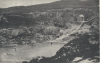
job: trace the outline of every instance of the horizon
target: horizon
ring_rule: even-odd
[[[6,8],[20,6],[29,6],[34,5],[45,4],[54,2],[59,1],[64,1],[62,0],[1,0],[0,3],[0,8]],[[63,0],[66,1],[73,1],[74,3],[75,0]],[[88,0],[76,0],[78,1],[90,1]],[[92,1],[93,0],[91,0],[91,1]]]
[[[19,6],[27,6],[34,5],[43,4],[50,3],[58,1],[61,1],[59,0],[0,0],[0,8],[6,8]]]

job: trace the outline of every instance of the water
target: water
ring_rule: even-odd
[[[40,56],[49,57],[54,56],[58,50],[62,47],[63,47],[64,43],[51,43],[53,44],[49,43],[38,43],[33,46],[25,45],[20,45],[16,46],[16,50],[15,51],[15,47],[4,48],[0,48],[0,63],[21,63],[23,61],[28,61],[32,59],[34,57]]]

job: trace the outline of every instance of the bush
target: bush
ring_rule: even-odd
[[[55,34],[59,33],[60,29],[57,27],[53,26],[49,26],[47,27],[43,30],[43,32],[44,34],[49,35],[57,35]]]

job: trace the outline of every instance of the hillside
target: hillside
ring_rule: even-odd
[[[35,19],[33,19],[32,15],[35,16],[35,14],[34,15],[30,13],[33,13],[39,14],[37,13],[42,14],[40,13],[45,12],[49,14],[53,14],[50,12],[54,12],[52,11],[56,9],[59,10],[61,10],[62,13],[64,11],[62,9],[70,8],[68,9],[73,8],[89,8],[96,12],[99,12],[98,5],[98,3],[99,5],[98,0],[90,0],[86,1],[74,0],[76,1],[72,0],[60,0],[62,1],[58,1],[46,4],[42,4],[29,6],[21,6],[6,8],[1,8],[0,11],[0,15],[2,15],[6,18],[8,18],[6,19],[10,22],[8,23],[1,23],[0,22],[1,28],[3,24],[5,27],[12,27],[17,28],[22,25],[24,26],[28,26],[33,24],[33,25],[37,24],[35,22],[40,20],[37,20],[37,18]],[[54,17],[53,15],[52,17]]]
[[[85,8],[65,8],[61,9],[52,9],[48,11],[42,12],[34,12],[24,13],[20,15],[11,15],[13,14],[4,15],[0,16],[1,17],[0,26],[1,28],[0,35],[8,39],[12,39],[11,40],[13,39],[19,42],[20,40],[20,44],[23,44],[23,40],[29,40],[31,44],[32,41],[30,40],[34,40],[38,42],[44,42],[49,40],[53,40],[58,37],[64,35],[68,34],[67,33],[75,31],[75,29],[76,29],[80,26],[81,22],[82,21],[78,21],[78,16],[82,14],[84,15],[84,20],[87,21],[90,19],[90,22],[85,25],[90,26],[91,26],[94,20],[97,21],[98,21],[98,16],[98,12],[95,11],[91,9]],[[97,14],[97,17],[94,16],[96,16]],[[11,38],[9,37],[12,36]],[[61,31],[62,29],[62,33]]]

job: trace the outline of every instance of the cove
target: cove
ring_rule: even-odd
[[[48,42],[46,43],[37,43],[32,46],[28,45],[19,45],[15,47],[0,48],[0,63],[21,63],[23,61],[29,61],[33,58],[37,57],[38,56],[50,57],[54,56],[59,49],[64,46],[65,43],[61,43],[55,42],[51,44],[52,43]],[[16,51],[15,49],[16,47]]]

